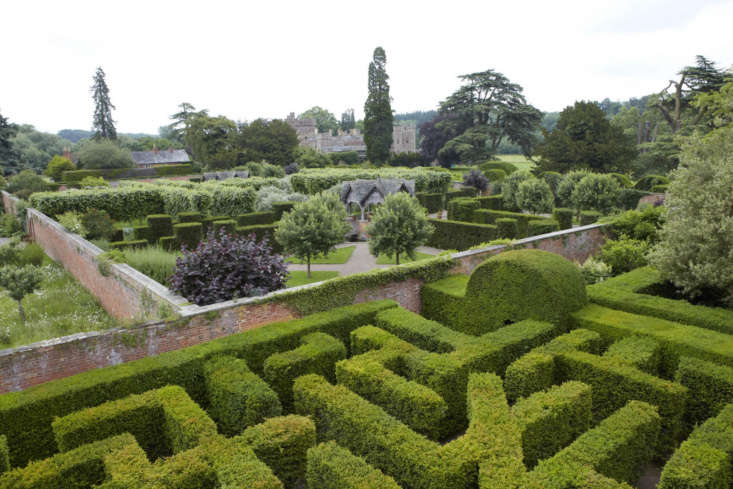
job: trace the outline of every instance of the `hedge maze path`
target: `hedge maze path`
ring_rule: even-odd
[[[265,327],[163,355],[87,373],[0,397],[0,488],[217,488],[222,487],[341,489],[345,488],[404,489],[577,488],[617,489],[633,487],[647,463],[663,466],[660,488],[731,488],[733,449],[733,352],[731,336],[723,332],[591,304],[552,322],[531,317],[473,335],[400,308],[390,300],[345,307]]]

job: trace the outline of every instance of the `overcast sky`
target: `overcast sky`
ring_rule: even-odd
[[[64,128],[90,129],[93,109],[89,88],[97,65],[106,71],[118,132],[156,132],[183,101],[233,119],[281,118],[319,104],[339,117],[345,108],[354,107],[360,118],[366,96],[367,70],[375,46],[385,48],[395,112],[432,109],[459,86],[457,75],[493,68],[523,86],[528,101],[543,111],[558,111],[577,100],[626,99],[658,91],[685,65],[693,64],[695,54],[703,54],[725,68],[733,64],[733,0],[697,0],[461,1],[276,1],[143,1],[27,1],[3,3],[1,11],[0,112],[13,122],[34,124],[40,130],[54,132]]]

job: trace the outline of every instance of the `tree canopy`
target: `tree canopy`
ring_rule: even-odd
[[[435,229],[428,221],[425,209],[420,205],[417,199],[406,193],[400,192],[387,196],[384,200],[383,204],[377,207],[373,214],[371,223],[368,228],[370,252],[375,256],[382,254],[395,256],[396,264],[400,264],[400,256],[407,254],[410,258],[415,259],[415,251],[417,247],[425,244]]]
[[[11,140],[15,135],[17,131],[17,127],[15,124],[9,123],[7,118],[5,118],[0,112],[0,164],[4,173],[6,171],[11,167],[16,166],[17,156],[11,144]]]
[[[604,113],[595,103],[580,101],[562,111],[556,126],[551,132],[543,131],[546,140],[537,146],[537,153],[540,157],[539,168],[543,171],[557,171],[563,173],[571,170],[590,169],[599,172],[623,172],[629,167],[637,152],[632,138],[624,134],[621,128],[610,124]]]
[[[318,132],[321,133],[329,133],[335,131],[339,128],[339,123],[334,114],[323,108],[318,106],[314,106],[299,115],[298,118],[302,119],[307,118],[315,119]]]
[[[368,96],[365,104],[364,131],[364,139],[367,149],[367,157],[372,163],[381,164],[385,163],[389,160],[390,150],[393,140],[393,116],[391,106],[390,88],[386,71],[386,54],[383,48],[377,47],[374,51],[372,61],[369,65],[368,76]]]

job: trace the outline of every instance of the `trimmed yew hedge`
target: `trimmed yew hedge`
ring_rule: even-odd
[[[435,219],[430,218],[429,221],[434,227],[434,231],[426,245],[441,249],[455,249],[461,251],[483,243],[487,243],[496,238],[496,226],[491,225],[477,224],[455,221]]]
[[[276,216],[275,212],[269,211],[264,212],[255,212],[251,213],[243,214],[236,216],[236,225],[239,226],[263,225],[273,224],[276,220]]]
[[[442,210],[444,206],[444,202],[445,194],[441,193],[427,193],[417,192],[415,196],[423,207],[425,207],[428,213],[434,213],[438,212]]]
[[[686,419],[688,427],[690,428],[717,414],[726,404],[733,403],[733,368],[688,357],[681,357],[675,377],[675,381],[687,387],[689,391],[688,404],[686,410]]]
[[[308,450],[306,479],[308,487],[323,489],[363,489],[367,487],[371,489],[401,489],[394,479],[368,464],[363,458],[354,455],[348,450],[331,441],[326,443],[322,443]]]
[[[87,177],[101,177],[107,180],[122,179],[149,178],[154,177],[187,175],[196,173],[191,164],[176,164],[174,165],[164,165],[154,166],[150,168],[132,168],[110,169],[95,169],[64,171],[62,174],[62,183],[77,183]]]

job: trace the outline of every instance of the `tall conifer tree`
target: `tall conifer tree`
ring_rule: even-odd
[[[389,92],[388,76],[386,72],[386,55],[383,47],[377,47],[373,54],[373,61],[369,64],[368,85],[368,97],[365,104],[364,133],[364,139],[367,149],[367,158],[373,163],[382,164],[389,160],[393,131],[393,117]]]
[[[109,90],[105,80],[105,74],[101,67],[98,67],[95,74],[93,86],[91,88],[95,105],[95,109],[93,121],[93,129],[94,133],[93,138],[97,140],[104,139],[109,139],[114,140],[118,138],[112,117],[112,110],[116,108],[111,102],[109,96]]]

